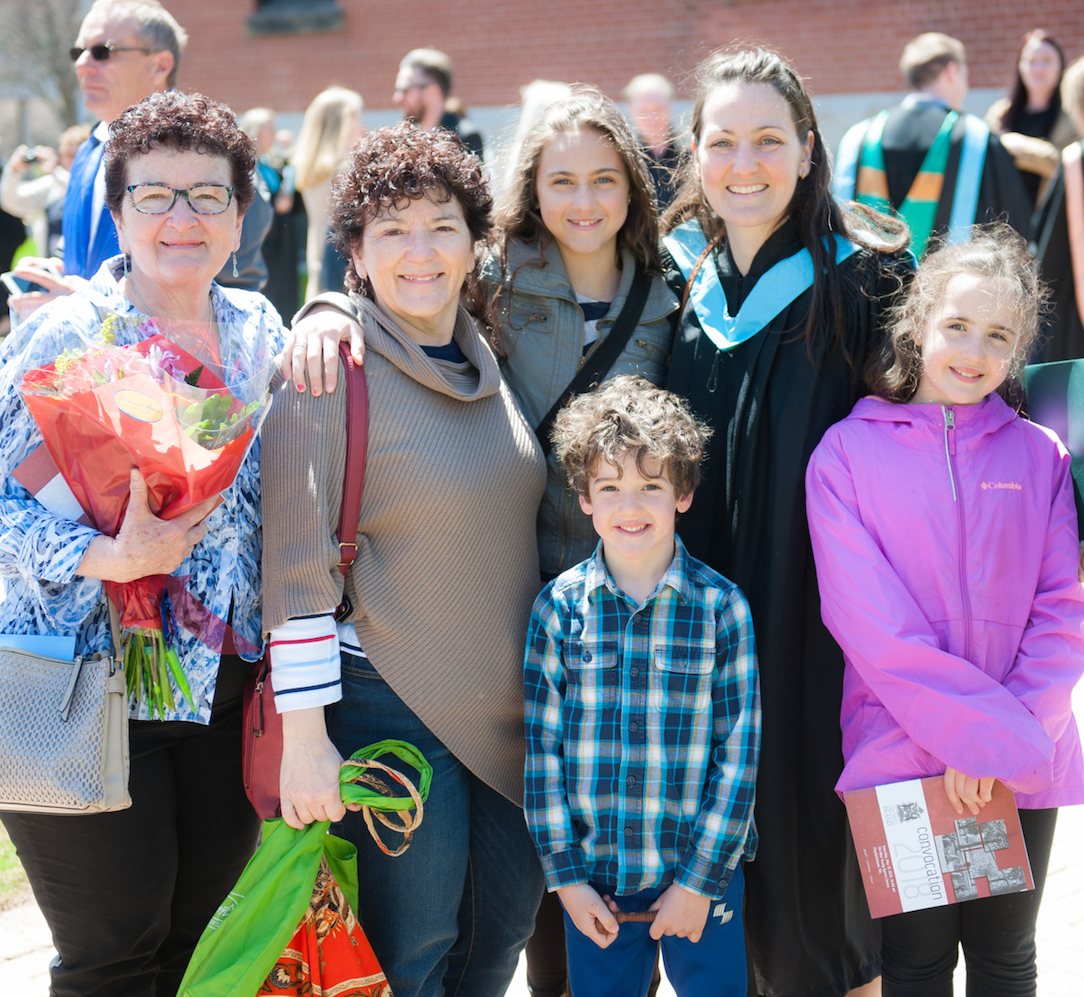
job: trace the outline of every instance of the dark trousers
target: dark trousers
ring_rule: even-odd
[[[1057,809],[1020,810],[1020,819],[1035,884],[1034,891],[1002,895],[883,918],[883,997],[953,997],[952,979],[961,944],[967,966],[967,997],[1031,997],[1036,994],[1035,929],[1053,841],[1057,813]]]
[[[2,818],[30,880],[37,901],[49,925],[58,954],[51,967],[52,997],[174,997],[199,937],[216,908],[235,883],[254,849],[260,824],[244,793],[241,774],[241,687],[251,665],[233,657],[223,657],[210,726],[181,722],[130,721],[132,807],[124,811],[79,817],[4,812]]]

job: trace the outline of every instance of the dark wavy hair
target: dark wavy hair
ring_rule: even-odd
[[[498,354],[504,354],[500,336],[500,301],[506,289],[511,289],[517,275],[509,272],[508,247],[513,238],[537,248],[539,255],[520,266],[545,267],[542,252],[552,239],[542,220],[537,192],[538,170],[542,154],[549,142],[558,135],[587,129],[606,137],[622,162],[629,182],[630,199],[626,219],[617,235],[618,250],[627,249],[632,255],[638,268],[647,273],[661,273],[659,250],[658,210],[654,185],[637,138],[615,102],[593,86],[574,85],[569,96],[555,102],[546,109],[525,137],[516,157],[512,178],[498,213],[493,249],[500,266],[500,284],[489,305],[488,314],[492,330],[492,343]]]
[[[931,317],[940,305],[949,282],[957,275],[969,275],[1001,281],[1012,288],[1012,307],[1016,314],[1017,337],[1011,370],[997,392],[1017,410],[1023,399],[1020,376],[1039,335],[1039,321],[1049,294],[1039,278],[1036,265],[1023,238],[1009,226],[1001,222],[973,227],[970,241],[951,245],[937,244],[924,257],[907,291],[901,295],[889,313],[888,324],[889,334],[879,354],[872,358],[865,373],[866,383],[872,392],[885,400],[898,403],[908,402],[916,393],[922,373],[922,337]]]
[[[1028,95],[1026,87],[1019,70],[1019,63],[1025,47],[1030,41],[1034,40],[1048,44],[1057,52],[1060,62],[1060,69],[1058,83],[1051,97],[1050,108],[1060,112],[1062,104],[1060,93],[1060,83],[1067,65],[1066,55],[1060,42],[1045,29],[1033,29],[1022,37],[1014,65],[1014,77],[1009,98],[1009,103],[1002,116],[1000,123],[1002,131],[1018,131],[1028,103]]]
[[[653,183],[638,142],[627,120],[613,101],[594,87],[576,84],[569,96],[550,105],[527,134],[517,156],[509,191],[498,212],[496,238],[502,260],[509,240],[515,238],[544,248],[552,238],[541,217],[537,193],[538,166],[544,149],[556,135],[581,130],[594,131],[606,137],[622,162],[628,177],[631,198],[626,220],[618,234],[618,247],[630,250],[640,268],[648,272],[661,272],[658,251],[657,207]]]
[[[778,53],[766,47],[736,47],[717,51],[698,67],[696,95],[690,127],[694,153],[679,169],[680,188],[660,223],[664,234],[695,218],[710,243],[719,244],[725,237],[725,224],[709,205],[697,167],[695,149],[702,139],[704,105],[716,89],[727,84],[766,84],[774,88],[788,104],[799,140],[812,131],[814,142],[808,176],[799,179],[788,213],[797,226],[799,239],[812,258],[815,275],[811,305],[801,337],[808,341],[824,316],[833,332],[833,347],[842,343],[843,310],[839,269],[835,260],[835,235],[844,236],[876,252],[898,252],[907,246],[908,236],[906,226],[898,220],[856,204],[845,213],[832,196],[830,160],[819,130],[811,98],[796,70]]]
[[[376,129],[358,142],[345,158],[343,167],[333,181],[331,196],[331,232],[335,246],[348,261],[345,278],[347,288],[372,298],[371,285],[357,274],[352,261],[353,253],[360,249],[366,226],[382,211],[393,207],[401,210],[411,201],[425,197],[442,204],[454,198],[461,208],[472,239],[477,246],[487,238],[491,224],[492,202],[481,161],[465,147],[455,134],[443,129],[425,130],[406,120],[393,126]],[[478,260],[467,279],[468,305],[476,315],[482,306],[477,289]]]
[[[106,205],[116,214],[120,213],[128,180],[128,165],[133,157],[161,149],[190,151],[227,160],[230,166],[231,182],[239,213],[243,215],[251,204],[255,195],[253,176],[256,162],[254,144],[239,126],[232,110],[226,105],[201,94],[175,91],[154,92],[126,110],[110,125],[108,142],[104,155]]]

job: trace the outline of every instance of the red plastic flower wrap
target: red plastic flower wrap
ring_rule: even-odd
[[[214,364],[202,362],[173,340],[190,341],[198,325],[142,318],[131,345],[117,345],[117,333],[133,320],[110,314],[87,346],[67,351],[50,363],[25,372],[22,394],[59,472],[97,531],[115,537],[128,507],[131,468],[138,468],[146,482],[151,510],[162,519],[169,520],[231,487],[271,403],[268,389],[272,368],[268,361],[241,377],[216,373]],[[193,710],[192,694],[173,645],[178,619],[202,641],[220,651],[226,624],[186,593],[182,579],[169,575],[152,575],[126,583],[104,582],[106,592],[119,611],[128,686],[156,717],[177,706],[169,677]],[[184,602],[183,612],[174,612],[177,600]],[[255,356],[267,358],[262,343]]]

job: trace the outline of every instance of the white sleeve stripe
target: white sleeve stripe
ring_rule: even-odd
[[[335,621],[331,615],[321,617],[292,620],[273,630],[270,636],[271,679],[278,711],[300,709],[334,702],[341,698],[340,660]],[[284,695],[289,697],[286,701],[279,698]]]

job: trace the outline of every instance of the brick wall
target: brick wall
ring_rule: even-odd
[[[165,0],[192,37],[179,75],[182,87],[204,90],[240,109],[260,104],[282,111],[301,111],[321,89],[336,83],[360,90],[371,110],[388,109],[398,59],[411,48],[429,44],[449,52],[456,66],[456,92],[471,107],[515,103],[520,85],[538,77],[595,82],[615,97],[632,74],[660,70],[683,85],[700,56],[734,39],[758,39],[778,47],[794,61],[817,95],[899,90],[896,66],[904,42],[924,30],[941,30],[960,38],[967,46],[974,88],[1003,88],[1008,82],[1020,35],[1030,27],[1045,26],[1062,40],[1071,59],[1084,53],[1084,3],[1079,0],[621,0],[619,4],[574,0],[442,0],[337,0],[346,18],[343,31],[250,38],[245,23],[256,8],[255,0]]]

